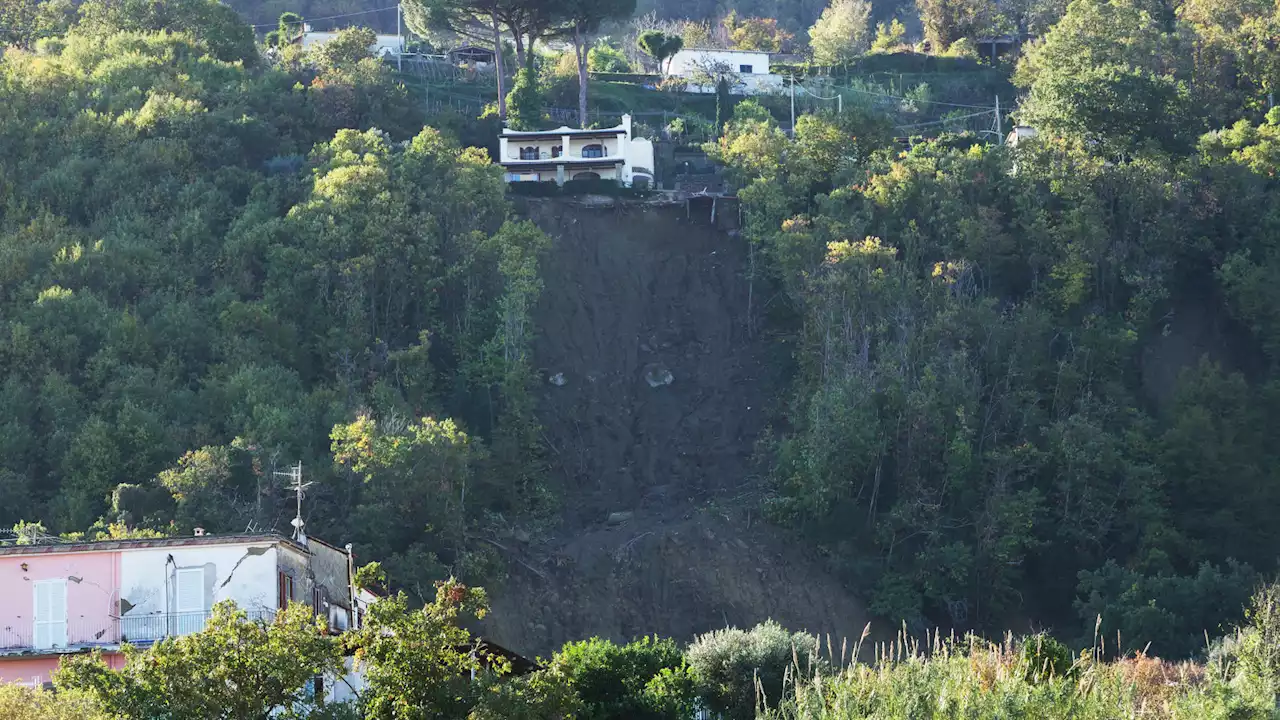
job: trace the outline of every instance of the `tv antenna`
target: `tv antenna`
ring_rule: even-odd
[[[294,529],[293,539],[304,543],[306,538],[304,530],[305,523],[302,518],[302,501],[306,491],[313,483],[309,482],[304,483],[302,477],[302,463],[300,462],[285,472],[277,471],[273,474],[277,476],[286,477],[290,479],[289,489],[294,491],[296,498],[296,517],[290,522]]]

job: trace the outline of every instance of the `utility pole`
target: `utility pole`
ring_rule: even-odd
[[[405,49],[405,45],[402,27],[402,4],[397,4],[397,35],[398,39],[397,58],[397,67],[399,72],[403,72],[403,56]]]
[[[837,96],[838,114],[842,116],[843,110],[843,98],[842,94],[838,93]]]
[[[997,94],[995,102],[996,130],[998,144],[1004,144],[1004,136],[1002,130],[1002,120],[1000,108],[1000,100]]]
[[[790,108],[791,130],[790,128],[791,137],[794,139],[796,132],[795,90],[796,82],[796,78],[794,72],[790,76],[791,81],[790,86]]]

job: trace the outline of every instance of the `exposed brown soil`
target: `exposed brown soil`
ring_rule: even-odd
[[[778,351],[757,328],[761,298],[746,279],[747,249],[731,230],[738,220],[736,203],[717,201],[715,225],[709,199],[688,206],[614,202],[528,201],[523,211],[555,240],[543,269],[546,287],[535,318],[539,334],[536,356],[542,380],[539,408],[553,482],[564,487],[563,521],[550,540],[515,549],[509,582],[494,591],[494,612],[487,633],[521,652],[546,654],[567,640],[599,635],[621,640],[652,632],[681,639],[728,625],[749,626],[771,617],[792,628],[855,638],[867,620],[863,607],[823,567],[820,559],[760,518],[761,478],[753,458],[760,434],[775,420],[784,392],[777,363],[765,359]]]

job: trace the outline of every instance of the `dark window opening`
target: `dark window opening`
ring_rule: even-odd
[[[525,147],[520,149],[520,159],[525,160],[535,160],[539,159],[540,151],[538,147]]]
[[[563,154],[563,146],[557,145],[552,147],[552,157],[555,158],[561,157]]]
[[[582,158],[600,158],[605,157],[605,153],[604,146],[600,144],[592,144],[584,147],[582,151]]]
[[[744,64],[739,66],[739,72],[745,74],[753,74],[753,66],[751,65]]]
[[[294,599],[294,579],[282,572],[278,574],[278,608],[283,609],[287,608],[289,603]]]

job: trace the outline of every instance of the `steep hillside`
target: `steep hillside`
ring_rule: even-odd
[[[621,638],[652,632],[683,638],[728,624],[749,625],[772,616],[790,627],[857,636],[866,620],[860,605],[811,557],[759,520],[759,478],[753,460],[755,443],[777,415],[781,390],[779,348],[756,330],[765,293],[749,284],[747,248],[734,230],[738,207],[720,202],[713,225],[711,203],[659,205],[530,201],[523,211],[555,240],[543,264],[546,286],[536,317],[540,335],[535,351],[543,384],[538,399],[553,482],[565,484],[562,525],[550,540],[525,549],[506,586],[496,592],[492,635],[527,652],[549,652],[565,640],[593,635]]]

